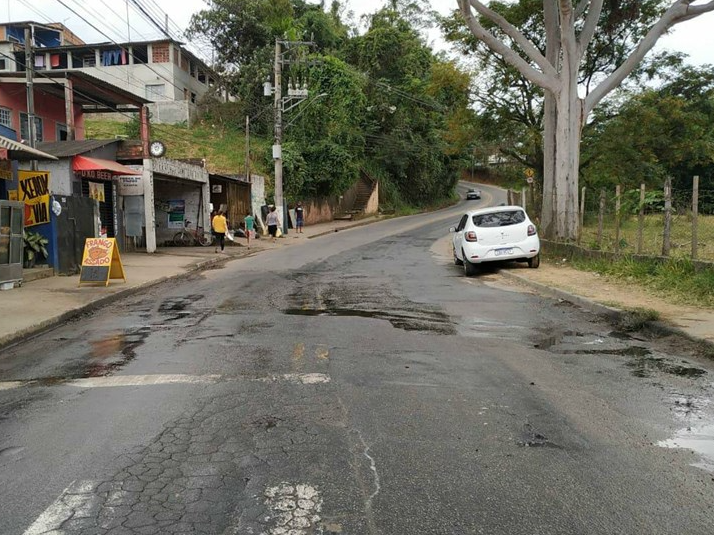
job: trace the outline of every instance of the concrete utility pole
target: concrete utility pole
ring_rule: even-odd
[[[33,29],[32,25],[28,25],[24,30],[25,44],[25,59],[26,81],[27,104],[28,140],[30,147],[35,148],[36,144],[36,131],[35,118],[34,95],[34,66],[33,43]],[[37,160],[31,160],[31,169],[35,172],[38,168]]]
[[[284,204],[283,187],[282,143],[282,48],[280,40],[276,39],[275,48],[274,75],[274,108],[275,114],[274,135],[273,156],[274,160],[275,192],[275,203],[278,214],[283,227],[283,232],[287,231],[287,225],[285,215],[283,211]]]
[[[32,26],[28,26],[24,29],[25,45],[25,62],[26,78],[27,100],[28,132],[29,139],[27,140],[31,148],[35,148],[36,142],[34,103],[34,86],[33,71],[34,67],[33,48],[32,44],[33,34]]]

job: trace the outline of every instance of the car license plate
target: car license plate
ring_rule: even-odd
[[[501,249],[496,249],[495,252],[495,256],[501,256],[508,255],[512,254],[513,250],[513,248],[503,248]]]

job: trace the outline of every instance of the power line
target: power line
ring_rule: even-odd
[[[114,40],[84,17],[68,5],[62,0],[55,0],[92,27],[96,31],[104,36],[126,53],[129,54],[136,59],[136,56],[131,53],[131,52]],[[157,75],[183,93],[183,87],[180,87],[171,80],[167,78],[150,66],[150,63],[145,63],[146,67]]]

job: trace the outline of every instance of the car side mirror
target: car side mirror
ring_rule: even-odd
[[[456,232],[456,228],[454,227],[450,227],[449,230],[450,233],[452,233]]]

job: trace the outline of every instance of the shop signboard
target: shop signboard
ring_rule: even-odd
[[[168,200],[168,228],[174,228],[181,229],[184,227],[185,211],[185,200]]]
[[[0,180],[12,180],[12,168],[10,160],[0,160]]]
[[[50,173],[45,171],[22,171],[18,171],[19,195],[19,200],[25,203],[25,227],[43,224],[50,222],[50,192],[49,187]]]
[[[126,175],[118,176],[118,193],[122,196],[140,196],[144,194],[143,180],[143,176]]]
[[[86,238],[81,268],[79,284],[103,284],[107,287],[111,279],[122,279],[126,282],[125,274],[116,242],[115,238]]]

